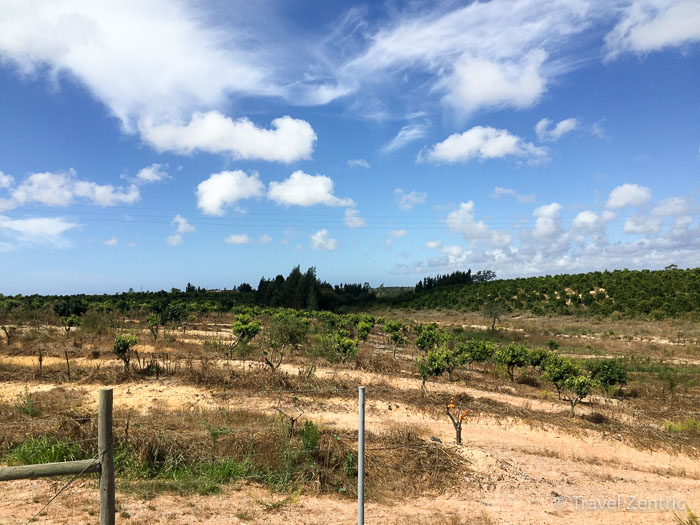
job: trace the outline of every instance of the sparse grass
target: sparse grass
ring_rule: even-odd
[[[16,446],[8,451],[2,456],[2,460],[6,462],[10,465],[22,465],[70,461],[84,459],[88,456],[83,452],[79,444],[70,442],[70,440],[61,440],[51,437],[41,437],[27,440]]]
[[[689,434],[700,435],[700,420],[692,418],[688,418],[681,421],[674,422],[668,421],[665,422],[665,427],[667,432],[674,434],[683,433]]]

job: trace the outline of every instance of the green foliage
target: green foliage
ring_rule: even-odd
[[[494,280],[441,286],[425,291],[404,294],[394,297],[378,298],[377,302],[402,308],[421,309],[435,309],[439,308],[468,311],[479,311],[487,303],[500,302],[509,309],[530,311],[535,315],[557,314],[561,315],[604,316],[639,317],[660,318],[690,314],[696,320],[700,312],[700,268],[683,270],[642,271],[622,270],[524,278]]]
[[[546,343],[547,348],[550,350],[556,350],[560,347],[559,343],[555,340],[553,339],[549,339]]]
[[[424,388],[428,377],[438,377],[447,371],[448,363],[448,356],[445,348],[443,348],[430,350],[423,355],[417,358],[415,362],[419,373],[422,379],[422,388]]]
[[[307,452],[314,453],[318,451],[319,445],[320,433],[317,426],[311,421],[307,420],[304,425],[303,429],[300,431],[303,449]]]
[[[575,416],[574,410],[576,405],[588,395],[593,387],[593,383],[591,379],[582,375],[576,376],[568,376],[564,381],[562,391],[570,402],[571,406],[571,417],[574,418]]]
[[[358,338],[363,341],[367,341],[369,334],[374,326],[374,317],[370,316],[364,316],[357,325],[357,332]]]
[[[472,339],[467,341],[467,349],[470,363],[482,363],[487,361],[492,358],[495,352],[495,346],[492,341],[484,340],[478,340]]]
[[[238,340],[244,343],[250,342],[260,332],[260,323],[252,320],[250,315],[246,314],[241,314],[237,316],[232,328],[233,333],[237,336]]]
[[[274,315],[269,326],[268,333],[273,345],[284,347],[297,347],[305,342],[309,329],[309,320],[298,315],[293,311],[283,311]]]
[[[665,428],[667,432],[676,434],[683,433],[694,435],[700,435],[700,420],[692,418],[688,418],[681,421],[674,422],[668,421],[665,422]]]
[[[80,318],[75,314],[71,314],[67,317],[61,319],[66,332],[67,336],[72,328],[80,325]]]
[[[549,378],[556,387],[560,399],[562,389],[564,388],[565,382],[569,377],[579,376],[581,372],[580,366],[571,360],[554,354],[553,354],[544,362],[544,370],[545,376]]]
[[[535,348],[531,350],[530,349],[528,358],[529,364],[539,371],[543,371],[546,364],[551,355],[552,355],[550,351],[544,348]]]
[[[404,345],[408,342],[407,341],[405,336],[408,331],[407,327],[399,321],[393,320],[389,320],[385,322],[384,327],[385,332],[389,334],[389,337],[393,344],[393,355],[396,356],[396,347]]]
[[[514,382],[514,371],[516,367],[523,367],[527,365],[529,356],[528,349],[523,345],[512,343],[508,345],[500,347],[494,355],[496,362],[506,367],[507,372],[511,382]]]
[[[118,335],[115,339],[112,352],[116,355],[124,362],[125,369],[128,373],[132,347],[133,348],[137,343],[137,339],[135,335],[126,333]]]
[[[591,374],[591,379],[601,386],[607,393],[611,393],[614,387],[627,384],[627,368],[624,361],[611,359],[602,359],[600,360],[591,360],[586,362],[586,366]]]
[[[422,351],[426,351],[437,348],[449,342],[450,338],[448,333],[438,327],[434,322],[421,328],[419,335],[415,342],[416,347]]]
[[[154,339],[154,341],[157,340],[160,324],[161,326],[161,319],[159,315],[155,313],[150,313],[147,317],[146,321],[150,331]]]
[[[40,414],[40,410],[32,394],[26,390],[24,392],[17,395],[14,405],[15,408],[20,414],[32,417],[38,417]]]
[[[318,344],[311,347],[310,353],[315,356],[324,358],[331,362],[347,362],[352,360],[357,356],[358,341],[345,336],[343,330],[338,332],[317,337]]]
[[[78,444],[70,442],[66,440],[58,440],[53,437],[46,436],[38,438],[32,438],[25,441],[10,450],[2,457],[9,465],[26,465],[80,460],[87,458]]]

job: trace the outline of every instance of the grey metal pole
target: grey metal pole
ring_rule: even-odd
[[[359,415],[358,430],[358,504],[358,525],[364,525],[364,475],[365,433],[365,386],[358,387],[358,411]]]
[[[113,395],[112,389],[100,389],[99,394],[98,431],[98,456],[101,464],[100,475],[100,525],[115,525],[115,500],[112,423]]]

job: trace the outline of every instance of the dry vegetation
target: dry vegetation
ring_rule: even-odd
[[[619,495],[682,500],[692,509],[700,509],[700,426],[700,327],[689,321],[642,322],[513,317],[499,320],[497,333],[487,331],[487,321],[479,316],[444,312],[387,311],[380,314],[410,324],[436,322],[448,330],[460,325],[473,337],[538,346],[555,339],[560,354],[581,357],[625,356],[630,367],[629,383],[613,398],[598,390],[577,408],[577,417],[571,420],[566,402],[558,400],[553,385],[529,367],[520,368],[512,384],[503,369],[489,361],[456,370],[451,381],[445,376],[428,382],[424,392],[413,360],[421,353],[414,345],[415,331],[408,330],[393,359],[393,345],[381,325],[375,325],[352,359],[331,359],[311,329],[301,344],[286,344],[279,369],[265,365],[262,350],[273,347],[270,319],[260,316],[261,333],[248,344],[232,346],[234,315],[207,315],[176,329],[161,329],[156,340],[142,319],[112,318],[95,329],[85,326],[71,330],[40,323],[19,329],[10,342],[0,344],[0,462],[16,463],[89,457],[95,453],[97,390],[105,384],[115,388],[115,438],[120,514],[125,523],[354,523],[356,487],[357,386],[367,384],[367,519],[377,523],[639,523],[639,513],[618,511],[593,512],[574,508],[574,497],[606,499]],[[11,482],[11,496],[0,503],[0,523],[23,523],[46,502],[61,483],[43,480]],[[49,522],[94,523],[97,498],[94,478],[80,481],[46,510]],[[111,350],[116,334],[130,332],[139,339],[128,372]],[[450,397],[467,410],[462,446],[458,446],[444,407]],[[643,522],[672,522],[673,512],[644,513]]]

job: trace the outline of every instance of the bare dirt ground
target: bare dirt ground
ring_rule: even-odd
[[[430,383],[428,396],[436,400],[432,407],[392,397],[391,392],[401,393],[420,389],[420,379],[399,374],[387,374],[321,365],[314,371],[317,378],[342,381],[355,380],[367,385],[366,431],[373,433],[408,425],[422,437],[457,451],[468,463],[457,484],[442,492],[407,498],[402,494],[366,503],[366,522],[379,524],[554,523],[596,524],[673,523],[675,511],[682,515],[685,508],[700,509],[700,463],[696,452],[641,448],[616,435],[589,429],[534,423],[522,413],[542,418],[568,410],[565,401],[528,397],[516,388],[494,391],[455,382]],[[130,492],[118,491],[118,522],[138,524],[356,524],[356,501],[339,495],[318,495],[310,491],[282,495],[252,483],[236,482],[225,486],[220,494],[207,496],[164,494],[145,500]],[[82,392],[84,407],[96,406],[98,388],[113,387],[116,412],[137,411],[144,414],[246,409],[273,414],[275,406],[303,406],[304,416],[323,427],[347,431],[357,430],[357,402],[346,396],[318,397],[311,393],[286,394],[277,392],[222,390],[184,384],[171,377],[106,385],[87,382],[62,384],[62,388]],[[0,524],[24,524],[38,512],[66,480],[28,480],[3,483],[0,499]],[[97,488],[94,480],[81,478],[49,505],[36,521],[52,523],[84,524],[97,522]],[[463,445],[455,445],[452,425],[439,409],[439,399],[461,394],[518,408],[520,415],[506,417],[484,413],[470,415],[463,430]],[[579,416],[603,412],[631,428],[649,424],[647,419],[637,419],[597,398],[576,408]],[[12,402],[20,393],[50,391],[55,385],[44,381],[8,381],[0,382],[0,402]],[[210,366],[232,367],[247,374],[256,374],[259,362],[212,360]],[[72,367],[120,367],[118,360],[71,358]],[[0,355],[0,363],[37,368],[36,356]],[[213,337],[213,332],[198,330],[182,336],[190,343]],[[66,363],[61,357],[43,357],[43,367],[62,367]],[[295,376],[300,367],[296,364],[283,364],[280,371]],[[154,350],[143,344],[140,351]],[[369,437],[367,447],[376,446]]]

